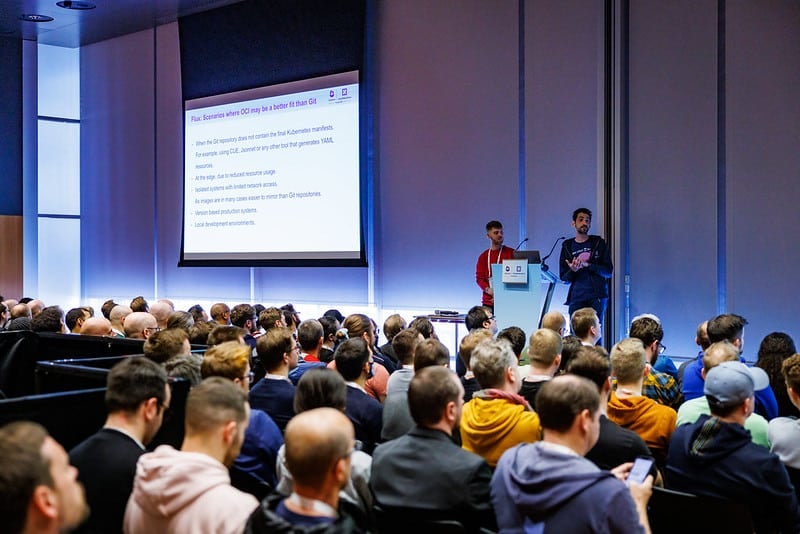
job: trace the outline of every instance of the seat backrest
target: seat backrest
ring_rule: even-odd
[[[738,503],[715,497],[700,496],[653,486],[653,492],[648,505],[648,516],[652,534],[683,532],[724,532],[728,534],[752,534],[754,530],[751,514],[749,508]]]
[[[469,531],[457,518],[447,518],[445,514],[433,514],[429,511],[406,508],[400,509],[386,509],[375,503],[373,510],[378,530],[382,534],[420,533],[455,534],[464,534]]]
[[[0,400],[0,426],[15,421],[26,420],[36,422],[45,427],[53,438],[57,441],[68,451],[102,427],[106,419],[105,396],[105,387],[95,389],[36,395]]]
[[[188,380],[181,378],[170,378],[169,383],[171,391],[171,398],[169,412],[165,417],[161,427],[156,435],[146,449],[151,451],[160,445],[167,444],[177,449],[181,448],[185,432],[185,425],[186,402],[189,392],[191,384]]]

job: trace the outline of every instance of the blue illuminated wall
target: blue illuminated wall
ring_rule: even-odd
[[[373,304],[380,309],[466,309],[480,298],[474,282],[474,260],[487,244],[483,225],[493,217],[505,222],[507,245],[529,236],[529,248],[547,250],[557,236],[570,234],[570,213],[579,203],[603,213],[604,11],[595,0],[525,1],[521,20],[518,2],[408,0],[376,3],[374,14],[374,161],[372,251],[374,260],[368,269],[259,268],[252,271],[255,302],[332,303],[343,307]],[[624,274],[631,275],[630,315],[651,311],[662,317],[670,355],[693,355],[696,323],[721,311],[741,313],[749,319],[746,355],[753,359],[758,341],[771,330],[785,330],[800,340],[794,319],[795,298],[792,283],[800,255],[792,237],[799,224],[800,128],[800,4],[789,0],[713,2],[639,0],[629,3],[628,64],[628,153],[623,195],[628,245],[612,242],[616,256],[629,259],[629,270],[619,261],[614,285],[618,317],[622,317]],[[181,218],[181,87],[177,23],[89,46],[82,49],[82,226],[84,299],[141,295],[250,301],[251,269],[177,268]],[[607,234],[601,214],[593,221],[596,232]],[[718,33],[719,5],[725,7],[723,34]],[[276,230],[287,231],[303,222],[300,216]],[[523,113],[524,141],[520,147],[520,109]],[[520,149],[524,180],[520,181]]]

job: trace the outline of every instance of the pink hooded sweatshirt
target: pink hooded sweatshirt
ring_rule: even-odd
[[[241,533],[249,516],[259,505],[256,498],[231,486],[228,470],[223,464],[207,455],[200,453],[178,451],[167,445],[161,445],[153,452],[140,457],[137,466],[134,488],[126,508],[124,523],[125,534],[180,533],[207,533],[212,534]]]

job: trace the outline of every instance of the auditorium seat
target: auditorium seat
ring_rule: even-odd
[[[695,534],[714,532],[723,532],[727,534],[752,534],[754,530],[749,507],[720,498],[700,496],[654,486],[648,506],[648,516],[652,534],[672,534],[678,532],[686,534]]]

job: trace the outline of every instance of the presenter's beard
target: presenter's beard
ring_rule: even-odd
[[[581,225],[578,229],[578,233],[583,234],[587,234],[589,230],[589,226],[587,225]]]

